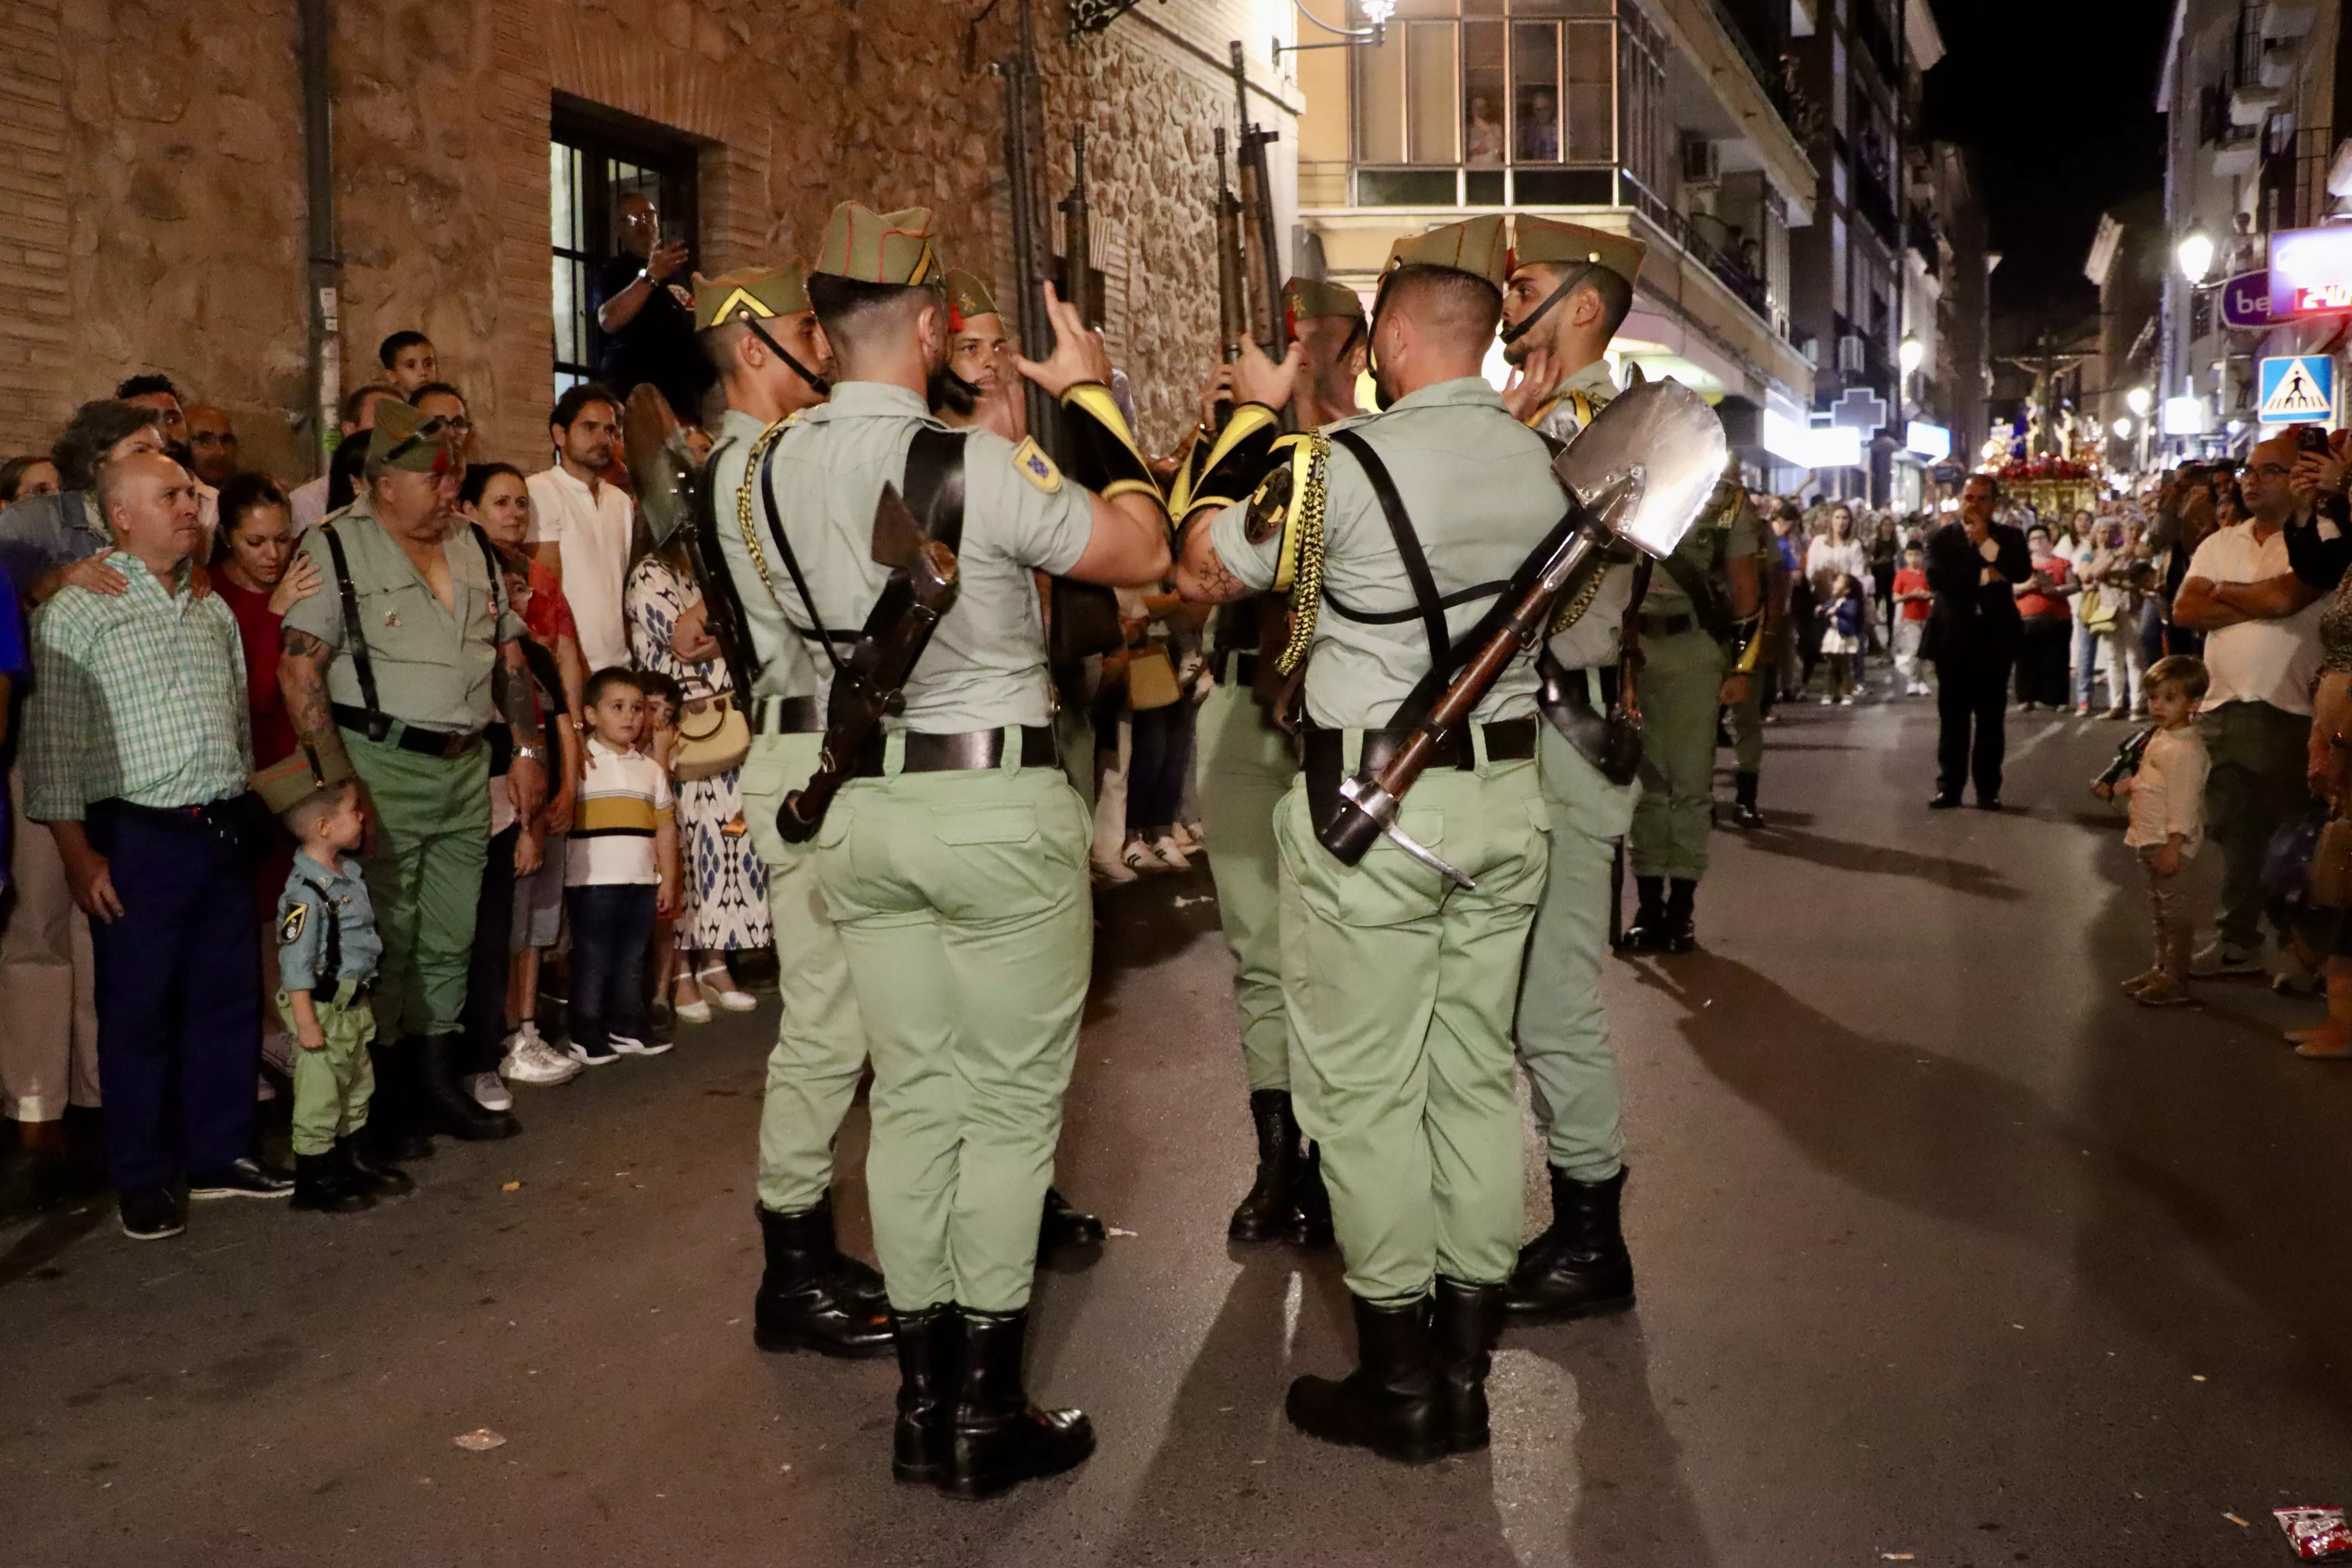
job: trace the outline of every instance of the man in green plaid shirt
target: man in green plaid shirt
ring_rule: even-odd
[[[245,669],[236,625],[225,603],[195,587],[192,558],[203,544],[193,480],[168,457],[140,452],[101,472],[96,500],[118,542],[111,557],[125,584],[118,593],[68,585],[34,616],[34,686],[25,739],[26,814],[50,826],[76,901],[93,921],[100,1079],[107,1110],[110,1164],[126,1233],[140,1240],[176,1235],[184,1226],[176,1190],[184,1149],[190,1197],[285,1197],[291,1183],[250,1157],[258,1037],[258,958],[249,862],[240,831],[251,816],[245,781],[251,766]],[[179,1137],[169,1128],[176,1079]]]

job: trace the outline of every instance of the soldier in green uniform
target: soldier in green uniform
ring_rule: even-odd
[[[1221,609],[1213,632],[1210,664],[1214,685],[1200,709],[1196,734],[1196,793],[1213,852],[1210,859],[1223,931],[1234,957],[1234,985],[1258,1162],[1253,1184],[1230,1218],[1229,1237],[1243,1242],[1286,1240],[1305,1244],[1329,1240],[1328,1201],[1319,1176],[1319,1154],[1304,1148],[1292,1101],[1288,1033],[1282,1003],[1275,812],[1298,773],[1297,741],[1276,722],[1264,689],[1277,684],[1262,648],[1267,628],[1280,631],[1281,600],[1263,595]],[[1370,350],[1361,303],[1352,289],[1326,281],[1293,278],[1286,286],[1287,312],[1300,360],[1292,409],[1299,428],[1316,431],[1360,414],[1354,394]],[[1198,483],[1212,473],[1222,480],[1237,470],[1226,458],[1273,423],[1269,411],[1255,405],[1240,411],[1215,437],[1199,443],[1204,460],[1178,505],[1183,512],[1230,506],[1248,492],[1224,482]]]
[[[803,268],[796,262],[782,268],[751,268],[695,281],[696,329],[727,400],[711,458],[712,528],[729,580],[704,588],[733,602],[756,668],[734,672],[750,685],[744,708],[754,737],[741,773],[745,820],[765,869],[778,954],[782,1016],[761,1101],[756,1203],[765,1262],[753,1312],[754,1342],[770,1352],[805,1348],[835,1356],[887,1355],[891,1342],[879,1273],[837,1247],[831,1191],[835,1141],[866,1068],[866,1043],[841,945],[817,889],[810,847],[785,843],[775,829],[782,796],[815,770],[824,722],[817,672],[803,642],[789,631],[778,596],[791,593],[761,535],[766,523],[745,478],[750,463],[803,412],[824,402],[830,351],[807,300]]]
[[[1706,867],[1714,806],[1714,773],[1720,709],[1745,701],[1762,642],[1758,566],[1761,531],[1737,479],[1720,481],[1706,514],[1653,574],[1639,610],[1643,658],[1641,686],[1646,754],[1655,763],[1663,786],[1644,792],[1634,811],[1628,855],[1639,893],[1639,908],[1625,942],[1634,952],[1685,952],[1695,947],[1694,895]]]
[[[848,202],[834,212],[807,289],[839,366],[832,397],[779,435],[751,479],[779,522],[766,536],[793,582],[777,591],[816,668],[826,668],[876,605],[887,574],[871,557],[877,502],[888,483],[957,554],[960,588],[904,690],[902,706],[859,752],[814,838],[818,882],[844,948],[874,1063],[868,1184],[901,1373],[893,1471],[968,1498],[1073,1467],[1093,1451],[1093,1432],[1081,1412],[1035,1410],[1023,1388],[1024,1347],[1039,1228],[1091,962],[1087,814],[1062,773],[1052,733],[1036,571],[1104,584],[1151,583],[1168,571],[1167,515],[1108,395],[1101,340],[1049,295],[1058,342],[1050,360],[1019,368],[1060,399],[1097,458],[1124,465],[1103,498],[1066,477],[1036,446],[979,430],[950,434],[930,413],[926,395],[949,350],[948,315],[928,209],[882,214]]]
[[[1549,1168],[1552,1222],[1521,1250],[1507,1303],[1516,1315],[1569,1317],[1631,1304],[1634,1279],[1619,1218],[1625,1177],[1618,1073],[1601,994],[1601,962],[1607,949],[1612,861],[1634,813],[1633,782],[1606,775],[1605,717],[1616,697],[1627,609],[1640,569],[1631,561],[1608,565],[1580,604],[1571,602],[1545,648],[1546,722],[1538,765],[1551,834],[1550,874],[1534,927],[1515,1032]],[[1645,248],[1637,241],[1596,229],[1519,216],[1503,315],[1506,356],[1521,373],[1512,395],[1515,411],[1548,440],[1571,441],[1617,394],[1603,353],[1629,309]]]
[[[1523,1217],[1510,1029],[1528,932],[1543,893],[1549,838],[1537,773],[1536,673],[1526,660],[1511,665],[1403,805],[1401,826],[1475,880],[1465,889],[1384,839],[1349,868],[1317,840],[1342,780],[1402,743],[1391,718],[1418,681],[1477,620],[1565,510],[1545,445],[1510,416],[1479,371],[1496,331],[1507,269],[1501,218],[1484,216],[1397,243],[1370,327],[1374,373],[1385,410],[1309,437],[1304,462],[1276,469],[1248,500],[1192,522],[1184,541],[1179,591],[1205,603],[1290,587],[1298,620],[1292,647],[1306,646],[1304,769],[1275,817],[1280,864],[1282,972],[1298,1121],[1319,1145],[1359,1338],[1360,1366],[1345,1379],[1302,1377],[1288,1391],[1288,1418],[1311,1435],[1415,1463],[1486,1444],[1485,1383]],[[1245,349],[1235,377],[1242,397],[1279,406],[1297,360],[1277,371]]]
[[[300,547],[321,575],[322,590],[289,608],[282,623],[281,689],[298,735],[315,755],[354,770],[368,794],[374,833],[362,861],[384,947],[374,1001],[378,1091],[369,1124],[380,1147],[413,1156],[425,1131],[474,1139],[507,1137],[519,1130],[510,1113],[485,1111],[460,1085],[455,1068],[478,898],[488,837],[488,724],[509,723],[515,743],[507,781],[518,818],[528,822],[544,803],[545,752],[520,647],[525,627],[507,601],[489,543],[478,527],[462,526],[456,507],[461,458],[443,421],[395,402],[380,406],[358,499],[305,535]]]

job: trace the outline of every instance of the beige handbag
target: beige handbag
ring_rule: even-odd
[[[1130,651],[1127,675],[1129,709],[1134,711],[1145,711],[1171,706],[1181,700],[1181,694],[1171,660],[1165,648],[1156,644],[1148,644]]]
[[[706,698],[689,700],[684,704],[677,720],[678,737],[672,754],[673,777],[684,783],[715,777],[743,765],[752,740],[746,715],[733,703],[730,692],[721,691]]]

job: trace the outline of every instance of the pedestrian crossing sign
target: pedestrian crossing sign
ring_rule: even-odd
[[[2335,364],[2330,355],[2266,357],[2261,361],[2259,418],[2262,424],[2287,424],[2331,421],[2335,411]]]

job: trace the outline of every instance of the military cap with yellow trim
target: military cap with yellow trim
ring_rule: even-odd
[[[854,200],[838,204],[830,216],[814,270],[873,284],[909,286],[938,284],[942,268],[934,241],[933,213],[927,207],[913,207],[880,214]]]
[[[695,328],[699,332],[747,320],[769,320],[800,314],[810,309],[802,264],[795,260],[783,267],[739,268],[712,278],[696,277],[694,291]]]
[[[1515,235],[1509,265],[1512,269],[1533,263],[1564,266],[1591,263],[1608,268],[1630,284],[1637,281],[1647,247],[1637,239],[1595,228],[1520,214],[1515,220]]]
[[[1445,268],[1462,271],[1487,281],[1500,293],[1508,282],[1509,255],[1502,215],[1486,215],[1443,226],[1418,236],[1401,237],[1392,247],[1388,264],[1390,268],[1409,265]]]
[[[999,309],[986,282],[974,273],[956,268],[947,272],[946,279],[951,330],[960,328],[964,321],[973,317],[998,314]]]
[[[1286,308],[1293,321],[1318,319],[1362,320],[1364,313],[1361,300],[1353,289],[1326,280],[1294,277],[1284,285]]]
[[[371,475],[386,468],[429,473],[449,464],[452,433],[443,416],[432,416],[395,398],[380,401],[369,441],[367,470]]]

